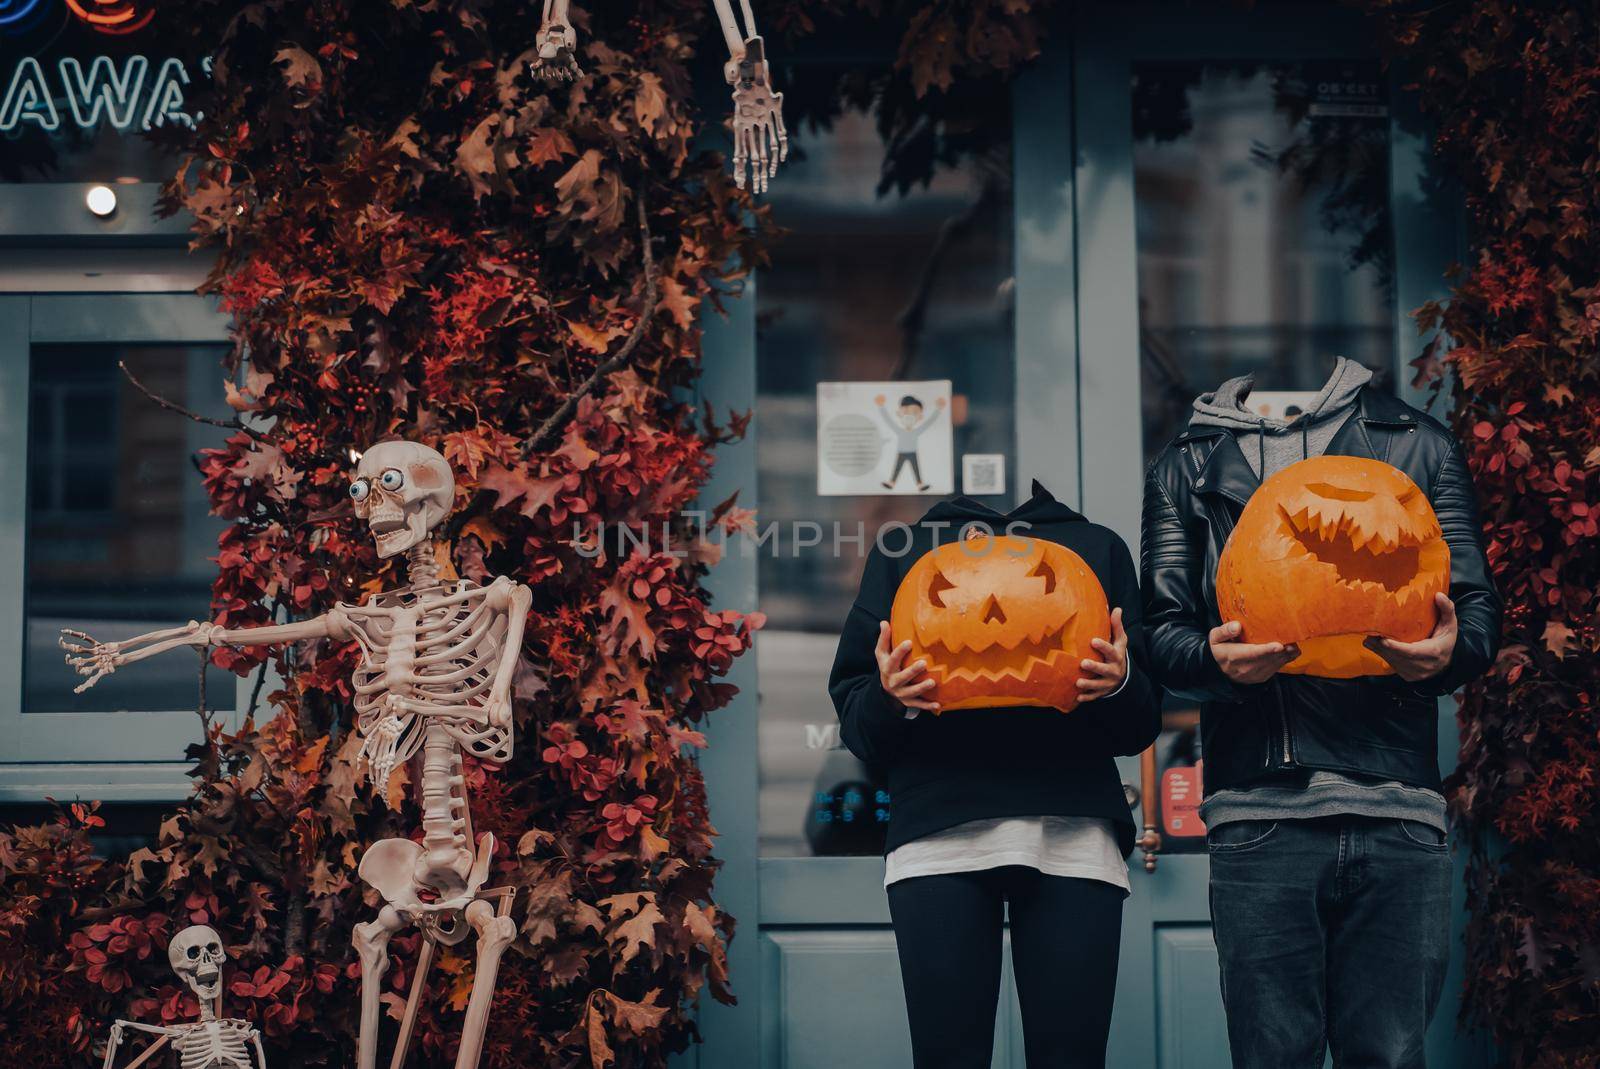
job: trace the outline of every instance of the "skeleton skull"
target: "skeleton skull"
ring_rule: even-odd
[[[169,960],[172,967],[204,1003],[216,998],[220,989],[222,967],[227,957],[217,932],[209,926],[197,925],[183,929],[169,943]]]
[[[367,522],[381,558],[402,553],[425,540],[431,530],[445,519],[453,505],[454,477],[445,457],[427,446],[407,441],[390,441],[371,446],[360,458],[349,491],[357,516]]]

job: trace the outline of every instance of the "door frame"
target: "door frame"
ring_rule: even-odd
[[[36,801],[44,794],[62,798],[89,797],[114,801],[161,801],[183,797],[189,789],[184,748],[196,738],[198,721],[194,711],[82,713],[22,711],[22,656],[18,650],[0,660],[0,801]],[[37,344],[225,344],[228,322],[211,300],[191,294],[111,293],[50,293],[0,295],[0,449],[13,458],[26,458],[28,449],[31,347]],[[24,460],[0,471],[0,612],[9,632],[21,642],[26,633],[25,593],[28,466]],[[243,705],[238,695],[247,684],[238,681],[233,710],[221,710],[226,725]]]

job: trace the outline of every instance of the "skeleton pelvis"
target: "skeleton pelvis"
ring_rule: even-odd
[[[494,835],[486,832],[478,838],[476,856],[467,852],[447,866],[438,865],[424,846],[410,839],[389,838],[377,841],[365,851],[358,867],[359,876],[400,912],[414,919],[424,914],[460,909],[475,897],[487,878],[495,844]]]

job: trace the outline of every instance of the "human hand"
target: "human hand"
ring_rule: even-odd
[[[1111,642],[1095,637],[1090,644],[1103,659],[1099,661],[1084,659],[1080,666],[1087,675],[1078,679],[1076,684],[1080,695],[1079,702],[1088,702],[1115,692],[1123,683],[1127,675],[1127,636],[1122,623],[1122,611],[1119,606],[1111,612]]]
[[[1390,664],[1401,678],[1408,682],[1417,682],[1432,678],[1445,670],[1451,659],[1458,635],[1457,618],[1453,603],[1445,593],[1439,592],[1434,596],[1439,618],[1430,637],[1414,642],[1403,642],[1382,636],[1369,636],[1363,641],[1366,647]]]
[[[875,651],[880,674],[880,683],[885,693],[905,707],[938,713],[940,706],[937,701],[925,696],[936,687],[936,680],[926,676],[926,660],[919,660],[909,665],[903,664],[911,649],[911,642],[907,640],[891,648],[890,624],[884,620],[880,625],[879,636]]]
[[[1258,644],[1236,641],[1242,632],[1242,625],[1236,621],[1223,623],[1209,632],[1208,641],[1213,656],[1226,677],[1233,682],[1247,685],[1265,682],[1300,655],[1298,645],[1275,642]]]

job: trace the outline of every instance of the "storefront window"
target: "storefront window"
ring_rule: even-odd
[[[65,664],[56,640],[61,628],[81,629],[103,640],[115,640],[209,615],[210,587],[222,521],[210,515],[205,490],[191,463],[195,450],[220,444],[225,432],[159,408],[131,385],[117,365],[124,360],[149,390],[195,411],[219,416],[219,347],[39,345],[32,349],[30,367],[24,712],[164,711],[196,706],[199,660],[181,657],[154,658],[134,672],[116,672],[82,695],[72,692],[79,680]],[[208,700],[223,708],[232,707],[233,676],[214,668],[208,671]]]
[[[1151,459],[1188,420],[1192,398],[1234,375],[1255,374],[1253,400],[1267,415],[1292,416],[1297,402],[1324,384],[1336,355],[1366,364],[1382,387],[1393,389],[1395,359],[1392,232],[1389,202],[1389,129],[1385,80],[1377,61],[1284,64],[1220,62],[1136,64],[1132,85],[1143,435],[1145,458]],[[1170,702],[1156,750],[1161,774],[1199,761],[1197,707]],[[1202,849],[1204,828],[1169,805],[1164,830],[1168,850]],[[1174,785],[1163,797],[1198,799],[1198,782]]]
[[[881,850],[891,799],[838,740],[837,720],[825,687],[839,632],[855,594],[865,554],[882,524],[917,520],[945,491],[967,493],[1004,511],[1013,502],[1015,373],[1012,340],[1011,160],[1008,117],[992,117],[988,139],[963,130],[960,152],[950,151],[944,127],[891,155],[880,135],[877,111],[849,107],[791,130],[795,153],[770,196],[775,221],[788,230],[757,282],[760,522],[779,536],[759,548],[761,603],[770,620],[756,647],[760,662],[761,842],[765,855],[875,854]],[[849,71],[828,65],[799,66],[792,97],[815,99]],[[921,429],[912,464],[899,464],[896,420]],[[885,180],[918,167],[928,153],[927,183]]]
[[[1305,391],[1320,388],[1337,354],[1367,365],[1390,387],[1395,358],[1392,231],[1389,213],[1389,139],[1385,81],[1377,61],[1282,64],[1210,62],[1135,66],[1132,91],[1145,456],[1153,456],[1187,419],[1192,397],[1233,376],[1253,371],[1259,391]]]

